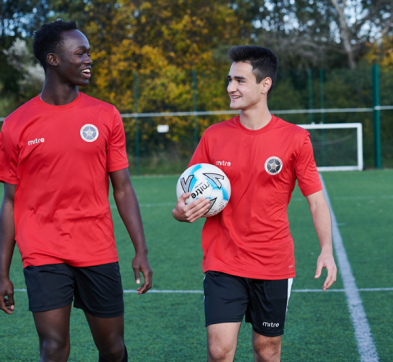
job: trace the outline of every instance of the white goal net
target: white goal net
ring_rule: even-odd
[[[338,171],[363,170],[363,152],[362,127],[362,123],[348,123],[346,124],[299,124],[298,126],[307,129],[310,133],[316,163],[319,171]]]

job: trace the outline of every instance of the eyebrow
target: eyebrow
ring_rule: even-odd
[[[75,48],[77,49],[86,49],[90,51],[91,49],[91,47],[88,47],[88,48],[84,45],[80,45]]]
[[[238,80],[246,80],[246,78],[241,76],[234,76],[233,79]],[[229,75],[227,77],[228,80],[233,78]]]

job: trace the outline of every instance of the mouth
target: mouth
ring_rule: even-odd
[[[91,70],[89,69],[84,69],[83,71],[82,69],[82,74],[83,74],[85,78],[89,79],[91,76]]]
[[[241,96],[239,96],[231,95],[231,100],[235,100],[241,98]]]

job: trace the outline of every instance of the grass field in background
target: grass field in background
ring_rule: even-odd
[[[393,171],[378,171],[323,173],[324,179],[358,288],[372,288],[393,287],[392,259],[393,253],[393,222]],[[150,293],[140,296],[128,292],[124,296],[126,308],[125,316],[126,324],[125,335],[131,361],[206,361],[206,334],[204,325],[203,294],[166,294]],[[149,251],[149,258],[153,271],[153,290],[202,290],[203,274],[201,270],[201,239],[202,220],[192,224],[177,223],[172,217],[171,212],[176,199],[175,192],[176,176],[157,177],[133,177],[132,181],[139,199]],[[283,344],[282,361],[359,361],[359,354],[344,292],[294,292],[290,299]],[[297,276],[294,281],[293,289],[321,289],[324,280],[314,280],[316,260],[320,250],[307,202],[296,187],[288,211],[291,231],[294,238]],[[0,313],[0,361],[39,361],[38,341],[31,314],[28,309],[26,292],[15,292],[16,310],[12,317]],[[392,347],[393,343],[393,291],[360,292],[380,361],[393,361]],[[73,309],[71,321],[71,352],[69,361],[98,361],[98,355],[83,314],[80,310]],[[112,209],[124,289],[136,289],[131,266],[133,248],[116,210]],[[242,323],[235,361],[252,361],[251,336],[251,325]],[[11,278],[16,288],[25,288],[20,256],[16,251],[11,268]],[[332,288],[344,289],[339,272],[338,279]],[[114,205],[112,195],[109,202]]]

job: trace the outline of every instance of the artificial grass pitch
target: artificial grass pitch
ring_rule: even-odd
[[[324,178],[358,287],[363,288],[393,287],[393,280],[389,258],[392,253],[393,244],[389,242],[393,226],[388,216],[392,214],[393,195],[392,185],[393,171],[365,171],[359,172],[323,173]],[[149,293],[141,296],[127,292],[124,296],[125,304],[125,336],[130,361],[206,361],[206,333],[204,323],[203,294],[179,294]],[[200,238],[203,220],[191,224],[179,223],[172,218],[171,211],[176,202],[175,190],[177,176],[137,177],[131,178],[140,203],[149,252],[149,258],[153,271],[153,289],[164,290],[202,290],[203,276],[201,268],[202,254]],[[283,339],[282,361],[359,361],[359,356],[344,292],[293,292],[290,298],[285,332]],[[315,267],[320,248],[306,200],[296,188],[288,210],[291,231],[294,238],[297,276],[294,281],[293,289],[321,289],[326,272],[319,280],[314,280]],[[35,361],[39,359],[38,339],[31,314],[28,310],[27,292],[15,292],[16,312],[11,316],[0,313],[0,361]],[[381,361],[389,361],[393,315],[387,309],[391,304],[393,292],[360,292]],[[71,317],[71,352],[69,361],[98,361],[98,355],[84,316],[80,310],[73,309]],[[124,289],[136,289],[131,263],[134,254],[133,247],[115,208],[112,210]],[[243,323],[240,331],[235,361],[253,361],[250,325]],[[16,250],[11,268],[11,278],[16,288],[25,288],[20,256]],[[356,201],[358,197],[375,196],[374,201]],[[332,288],[342,289],[343,285],[339,276]],[[115,205],[111,195],[110,204]]]

